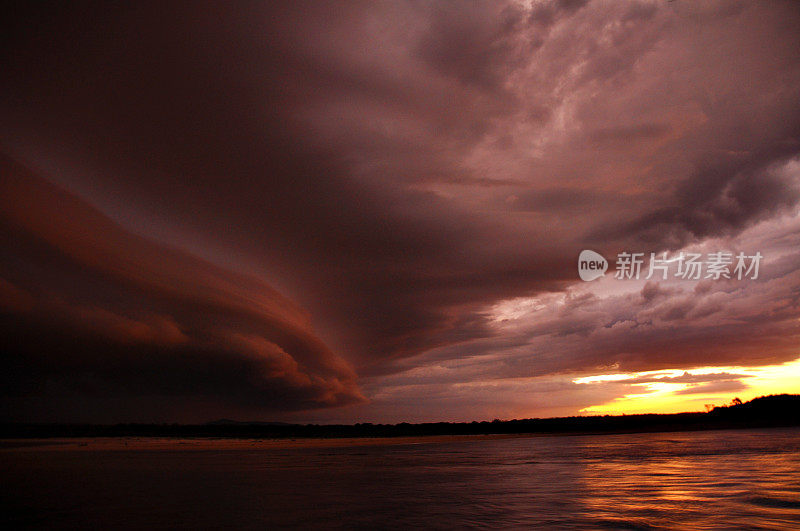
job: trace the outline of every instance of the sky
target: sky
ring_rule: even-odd
[[[200,422],[221,418],[315,422],[463,421],[613,413],[689,411],[768,394],[800,392],[800,6],[796,2],[534,1],[520,2],[269,2],[3,3],[0,23],[0,219],[0,419],[75,422]],[[762,255],[758,273],[741,278],[616,277],[617,256],[626,252],[674,256],[724,252]],[[610,261],[606,275],[587,283],[578,277],[578,254],[591,249]]]

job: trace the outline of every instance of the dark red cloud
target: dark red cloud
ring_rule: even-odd
[[[14,418],[41,415],[44,408],[72,417],[88,419],[110,414],[102,401],[128,397],[128,407],[112,414],[129,418],[167,418],[171,415],[196,415],[197,404],[213,403],[212,411],[278,411],[335,406],[363,401],[350,365],[328,349],[316,336],[304,311],[261,281],[221,269],[185,253],[129,233],[86,204],[5,158],[0,167],[4,179],[0,188],[0,232],[4,246],[0,282],[4,363],[3,392],[7,402],[4,415]],[[142,407],[141,398],[163,397],[167,405]],[[88,403],[79,410],[70,410],[83,400]]]
[[[343,403],[357,396],[355,377],[378,394],[382,377],[444,359],[492,357],[492,367],[461,376],[473,380],[592,369],[617,363],[636,371],[695,363],[700,348],[716,363],[786,360],[796,337],[789,324],[795,311],[782,295],[795,289],[796,277],[786,271],[772,295],[776,313],[756,326],[751,346],[720,313],[713,298],[672,294],[657,305],[619,298],[573,301],[542,330],[498,330],[486,310],[503,301],[565,291],[576,279],[573,261],[582,248],[593,248],[609,256],[623,250],[659,251],[738,235],[762,223],[777,234],[796,210],[798,197],[796,157],[800,154],[800,13],[795,3],[566,2],[437,4],[296,2],[226,5],[217,3],[108,5],[91,3],[56,6],[8,4],[2,17],[0,143],[17,159],[96,209],[96,216],[82,221],[85,232],[102,242],[108,215],[122,230],[166,244],[148,251],[153,267],[142,272],[123,260],[128,246],[115,246],[120,262],[113,267],[57,226],[47,228],[48,245],[60,251],[68,240],[81,265],[54,256],[38,259],[41,280],[0,284],[17,316],[26,304],[41,304],[43,293],[62,293],[80,307],[58,330],[134,345],[178,350],[186,322],[204,322],[223,310],[239,316],[229,335],[207,340],[217,348],[263,352],[273,363],[264,371],[297,390],[290,358],[324,379],[306,389],[325,389],[332,379],[344,381],[342,394],[327,398],[274,388],[276,409]],[[177,272],[185,250],[228,271],[245,272],[305,308],[314,319],[314,340],[306,321],[291,330],[305,338],[282,353],[260,343],[251,308],[240,318],[240,285],[211,278],[183,280]],[[619,332],[613,326],[635,312],[654,312],[653,328]],[[96,291],[88,289],[116,267],[140,283]],[[152,293],[166,289],[183,302],[180,312],[151,302]],[[33,260],[32,250],[4,255],[8,269]],[[50,324],[30,326],[33,335],[50,336]],[[104,290],[114,294],[111,308],[96,299]],[[30,199],[31,215],[43,211],[40,199]],[[151,286],[164,273],[175,286]],[[354,374],[331,368],[351,364]],[[263,333],[283,333],[283,323]]]

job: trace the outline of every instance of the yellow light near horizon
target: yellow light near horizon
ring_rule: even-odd
[[[680,394],[678,393],[693,386],[689,383],[665,382],[631,383],[631,392],[610,402],[582,409],[581,414],[606,414],[673,413],[691,411],[704,411],[707,404],[723,405],[729,403],[735,396],[745,401],[761,396],[773,394],[800,394],[800,358],[795,361],[779,365],[755,367],[707,367],[683,370],[652,371],[636,373],[589,376],[572,380],[576,384],[599,384],[604,383],[625,384],[626,380],[634,380],[645,377],[655,378],[676,377],[687,373],[694,375],[726,373],[744,375],[736,379],[748,387],[739,391],[699,392],[695,394]]]

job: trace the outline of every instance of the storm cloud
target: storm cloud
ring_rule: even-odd
[[[509,378],[587,373],[614,366],[631,371],[775,363],[797,358],[797,254],[792,252],[800,191],[800,8],[791,2],[536,2],[433,3],[335,2],[74,4],[55,6],[9,2],[2,17],[0,143],[9,158],[2,164],[4,253],[0,262],[4,350],[9,367],[7,410],[36,416],[64,396],[64,413],[94,403],[89,419],[112,411],[80,396],[108,396],[128,411],[163,411],[163,418],[197,418],[213,403],[221,411],[271,418],[288,412],[394,399],[396,404],[426,401],[420,387],[403,387],[408,394],[397,399],[398,381],[422,373],[439,379],[438,366],[459,364],[436,390],[470,412],[470,397],[446,385],[499,385],[513,395]],[[645,287],[610,293],[576,285],[575,257],[586,247],[611,257],[622,250],[656,252],[731,244],[771,250],[762,281],[739,285]],[[530,399],[545,405],[560,392],[554,383]],[[435,418],[436,408],[411,407],[414,418]],[[517,304],[523,307],[504,322],[497,316]],[[585,397],[558,402],[575,408]]]

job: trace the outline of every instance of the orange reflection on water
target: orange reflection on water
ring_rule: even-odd
[[[729,431],[703,437],[720,437],[717,447],[696,448],[691,439],[693,434],[661,434],[651,436],[659,442],[651,446],[643,445],[639,456],[627,454],[623,457],[612,456],[587,462],[583,473],[584,504],[590,517],[596,521],[615,522],[625,515],[625,525],[633,524],[646,528],[652,525],[668,528],[715,529],[721,521],[746,528],[797,529],[787,523],[797,516],[800,508],[799,482],[796,476],[799,463],[796,456],[736,451],[735,435]]]

